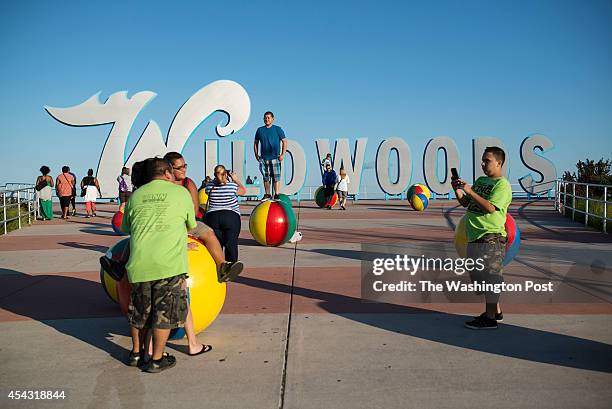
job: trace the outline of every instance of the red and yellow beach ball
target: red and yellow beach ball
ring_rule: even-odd
[[[285,202],[278,200],[279,201],[266,200],[255,207],[250,216],[249,223],[249,227],[252,237],[260,244],[266,246],[277,246],[285,243],[291,239],[296,229],[296,220],[295,215],[291,206]]]
[[[329,201],[326,200],[325,195],[325,188],[324,186],[320,186],[315,192],[315,201],[318,206],[322,208],[325,207],[329,206],[333,207],[337,204],[338,200],[338,195],[334,192],[333,196],[332,197]]]
[[[431,195],[429,190],[426,185],[417,183],[411,186],[407,192],[407,198],[410,204],[414,210],[421,211],[425,210],[427,208]]]
[[[503,265],[508,265],[519,252],[521,241],[521,234],[515,219],[507,212],[506,217],[505,228],[507,241],[506,244],[506,250]],[[467,240],[466,221],[465,214],[456,227],[455,232],[455,247],[460,257],[465,258],[467,255],[467,248],[468,244]]]
[[[224,304],[226,293],[226,283],[219,283],[217,277],[217,268],[215,263],[206,247],[197,239],[189,236],[186,240],[196,246],[187,252],[188,260],[189,277],[187,281],[187,295],[194,326],[194,330],[196,334],[204,330],[216,319]],[[119,303],[122,313],[127,314],[131,296],[131,285],[126,274],[119,282],[115,281],[105,272],[101,272],[102,286],[110,298]],[[122,252],[130,239],[125,239],[111,248],[112,255],[118,255]],[[170,334],[170,339],[182,339],[185,335],[184,327],[173,329]]]
[[[123,217],[124,213],[120,211],[117,211],[113,216],[111,220],[111,225],[114,232],[119,235],[124,236],[126,235],[121,229]]]

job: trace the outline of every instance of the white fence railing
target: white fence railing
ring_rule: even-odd
[[[1,207],[0,211],[2,215],[2,226],[0,232],[7,235],[9,223],[16,221],[17,229],[22,229],[22,219],[27,218],[27,224],[31,224],[38,214],[38,205],[36,197],[35,189],[33,184],[13,183],[8,183],[0,188],[0,199]]]
[[[608,221],[612,221],[608,216],[608,205],[612,204],[612,199],[611,201],[608,194],[612,194],[612,185],[606,185],[558,180],[556,182],[556,192],[555,209],[562,214],[566,216],[567,210],[571,211],[572,220],[574,220],[576,213],[584,214],[584,222],[587,226],[589,222],[589,217],[602,220],[602,230],[607,233],[607,225]],[[603,203],[603,208],[601,213],[594,213],[589,210],[594,208],[589,205],[594,203]],[[576,207],[577,200],[584,202],[584,210]],[[593,195],[598,192],[603,194],[599,197],[590,197],[589,194]],[[578,186],[578,195],[576,192]]]

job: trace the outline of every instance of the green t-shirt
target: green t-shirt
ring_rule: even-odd
[[[507,210],[512,200],[512,192],[511,187],[507,179],[503,177],[493,178],[483,176],[478,178],[472,187],[473,191],[491,203],[498,210],[492,213],[485,213],[471,198],[467,207],[466,222],[467,238],[468,242],[472,242],[489,233],[499,233],[506,237],[505,225]]]
[[[126,205],[122,225],[122,230],[130,235],[130,256],[126,267],[128,274],[128,278],[131,283],[152,281],[188,273],[187,252],[187,230],[193,229],[196,225],[193,203],[188,191],[183,187],[164,180],[154,180],[137,189],[131,196]]]

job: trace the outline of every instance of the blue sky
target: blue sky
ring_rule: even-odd
[[[612,156],[612,1],[552,1],[322,2],[153,2],[5,2],[0,20],[0,76],[2,127],[0,138],[3,166],[0,183],[34,180],[42,163],[51,166],[54,174],[66,163],[81,177],[88,167],[95,168],[110,126],[75,128],[59,124],[44,111],[43,105],[63,107],[79,104],[100,90],[102,100],[117,91],[153,91],[159,95],[143,110],[130,135],[132,147],[149,119],[156,120],[165,134],[180,105],[205,84],[222,78],[237,81],[247,90],[252,102],[251,119],[241,131],[221,143],[222,161],[228,157],[231,138],[251,141],[264,111],[271,109],[288,136],[303,144],[309,164],[307,184],[318,184],[314,138],[368,138],[365,163],[372,164],[380,140],[398,135],[409,143],[413,158],[413,182],[421,181],[422,152],[429,138],[444,135],[453,138],[458,145],[464,170],[471,164],[471,137],[496,136],[505,142],[511,161],[511,183],[529,171],[519,161],[519,145],[526,136],[542,132],[555,143],[555,149],[546,156],[554,162],[559,173],[573,168],[578,159]],[[193,134],[184,152],[195,180],[203,174],[203,139],[214,137],[214,126],[225,118],[217,113]],[[375,176],[370,168],[363,173],[363,183],[376,190]],[[256,173],[253,159],[249,154],[248,173]]]

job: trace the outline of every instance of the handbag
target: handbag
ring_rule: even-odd
[[[44,178],[43,178],[36,184],[35,189],[36,191],[40,191],[45,188],[48,184],[48,181]]]

